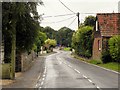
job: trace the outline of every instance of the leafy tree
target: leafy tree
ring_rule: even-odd
[[[3,14],[2,16],[3,20],[2,25],[3,35],[5,43],[5,58],[10,58],[9,57],[12,59],[9,61],[6,60],[8,59],[5,59],[5,62],[11,62],[12,67],[11,68],[12,72],[13,72],[11,76],[12,79],[14,79],[15,64],[16,46],[16,37],[17,39],[17,50],[21,50],[19,51],[26,50],[30,50],[32,47],[33,43],[34,43],[37,31],[36,31],[39,24],[38,23],[37,19],[39,18],[38,14],[36,10],[36,7],[37,3],[33,2],[25,2],[21,3],[15,2],[4,2],[2,5],[2,14]],[[9,45],[11,46],[6,46]],[[8,57],[7,56],[8,54]]]
[[[34,50],[37,52],[37,56],[38,56],[38,52],[42,51],[41,50],[41,46],[43,46],[45,41],[47,38],[46,34],[42,32],[39,32],[38,34],[38,38],[37,36],[36,41],[34,46]]]
[[[47,37],[50,39],[56,39],[56,32],[58,31],[56,31],[50,27],[48,26],[46,27],[41,29],[42,32],[46,33]]]
[[[120,46],[119,48],[120,44],[120,35],[116,35],[118,36],[112,36],[114,37],[110,38],[109,43],[109,51],[111,56],[114,61],[119,62],[120,62]]]
[[[87,26],[95,26],[95,24],[96,18],[93,16],[89,16],[85,18],[84,25]]]
[[[53,49],[56,45],[57,44],[55,39],[47,39],[45,42],[45,46],[48,52],[49,50],[53,51]]]
[[[81,27],[78,31],[73,34],[72,41],[72,46],[75,50],[75,52],[79,55],[80,55],[84,57],[88,57],[88,58],[92,56],[92,45],[93,41],[92,30],[93,28],[89,26],[83,26],[85,27]]]
[[[62,45],[68,47],[66,46],[71,46],[72,38],[73,33],[74,31],[66,27],[62,27],[62,28],[58,30],[57,34],[57,38],[56,39],[58,44]]]

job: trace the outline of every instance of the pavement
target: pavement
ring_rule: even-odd
[[[28,71],[24,72],[19,72],[14,75],[16,76],[15,80],[7,80],[3,79],[5,80],[0,80],[2,83],[1,84],[3,89],[8,88],[35,88],[35,85],[38,79],[39,77],[40,79],[40,75],[41,77],[44,70],[44,57],[43,56],[39,56],[38,59],[37,57],[35,61],[34,59],[33,65]]]

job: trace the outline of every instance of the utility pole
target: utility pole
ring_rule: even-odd
[[[79,17],[80,13],[78,11],[77,15],[78,19],[78,28],[79,30],[80,21]]]

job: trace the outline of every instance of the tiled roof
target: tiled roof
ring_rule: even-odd
[[[99,26],[99,29],[101,33],[101,36],[106,36],[111,37],[111,36],[120,34],[120,13],[100,13],[102,14],[97,14],[97,18]]]

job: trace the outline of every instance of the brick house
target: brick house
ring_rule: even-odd
[[[108,49],[108,42],[109,38],[113,36],[113,35],[117,35],[119,34],[120,36],[120,13],[98,13],[96,17],[96,24],[94,28],[94,35],[93,50],[93,59],[100,59],[101,55],[101,52],[104,50]]]

